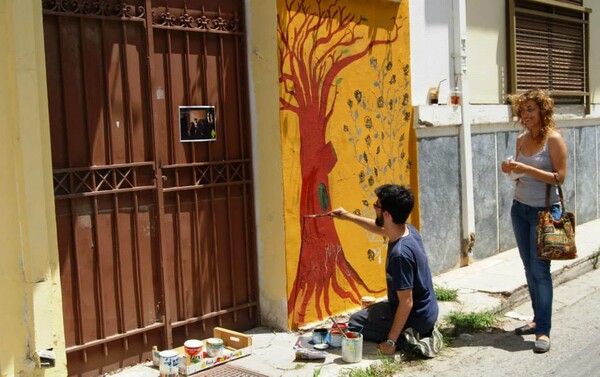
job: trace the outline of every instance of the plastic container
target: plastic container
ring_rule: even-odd
[[[451,91],[449,95],[449,100],[450,104],[456,106],[460,105],[461,101],[461,91],[457,88],[459,87],[455,87],[454,90]]]

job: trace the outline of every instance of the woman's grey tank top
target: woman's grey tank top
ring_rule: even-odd
[[[538,180],[528,175],[524,175],[518,179],[515,188],[514,199],[524,204],[534,207],[546,207],[546,183]],[[520,152],[516,160],[524,164],[543,170],[553,172],[552,164],[546,141],[541,151],[530,157],[523,156]],[[550,204],[556,204],[560,202],[556,185],[552,185],[550,192]]]

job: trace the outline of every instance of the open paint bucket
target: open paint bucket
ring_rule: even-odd
[[[324,328],[315,328],[313,331],[312,336],[312,340],[313,344],[321,344],[326,343],[328,333],[328,329]]]
[[[342,357],[343,361],[349,363],[353,363],[360,362],[362,359],[363,339],[362,334],[354,332],[346,332],[346,337],[343,338],[341,343],[342,349]]]
[[[329,333],[329,344],[333,347],[341,347],[342,343],[343,336],[340,330],[336,329],[331,329]]]
[[[372,296],[363,296],[361,299],[361,304],[362,308],[365,308],[375,303],[376,302],[376,298]]]
[[[208,357],[215,358],[215,357],[219,357],[223,355],[224,344],[222,339],[218,338],[210,338],[206,340],[206,345]]]
[[[159,371],[161,377],[177,377],[179,370],[179,355],[177,351],[171,350],[160,351],[159,356],[160,359],[159,364]]]

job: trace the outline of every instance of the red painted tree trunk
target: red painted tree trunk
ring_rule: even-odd
[[[329,197],[329,185],[328,176],[337,161],[333,145],[325,142],[325,132],[326,126],[318,111],[309,111],[308,109],[299,116],[301,143],[300,157],[302,177],[302,186],[300,202],[301,236],[302,241],[296,278],[288,302],[288,313],[292,315],[293,327],[304,324],[307,307],[314,296],[316,312],[319,320],[323,319],[323,311],[329,316],[333,315],[330,306],[330,288],[339,296],[359,305],[361,294],[359,286],[366,292],[377,293],[369,289],[357,273],[347,261],[331,217],[308,218],[304,215],[328,212],[331,208]],[[336,272],[338,268],[346,281],[341,283]],[[323,203],[323,191],[327,194]],[[342,288],[349,286],[349,290]]]

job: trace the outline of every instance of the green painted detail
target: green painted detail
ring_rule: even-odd
[[[319,200],[321,207],[322,211],[326,211],[329,205],[329,203],[327,189],[324,183],[320,183],[319,186],[318,190]]]

